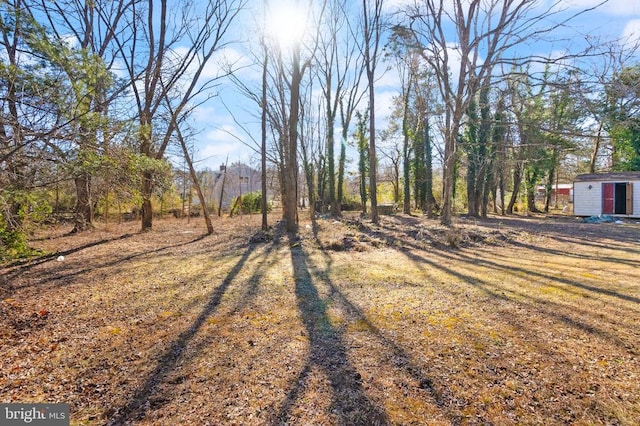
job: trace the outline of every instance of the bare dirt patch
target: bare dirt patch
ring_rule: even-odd
[[[290,238],[277,227],[266,233],[259,232],[259,217],[225,218],[213,223],[218,233],[207,237],[198,221],[158,220],[152,233],[138,234],[138,224],[103,227],[83,235],[65,236],[66,228],[52,229],[35,236],[32,244],[49,254],[42,257],[4,266],[0,279],[0,402],[66,402],[71,404],[72,424],[617,424],[640,425],[640,224],[584,224],[567,217],[460,219],[452,230],[420,217],[384,216],[379,226],[355,216],[301,224],[300,235]]]

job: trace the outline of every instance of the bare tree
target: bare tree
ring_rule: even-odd
[[[379,218],[377,204],[377,167],[376,144],[375,109],[375,87],[376,73],[380,57],[379,53],[381,48],[383,28],[382,15],[383,0],[363,0],[362,4],[363,8],[363,26],[362,43],[360,48],[363,55],[368,84],[369,116],[369,185],[371,205],[371,219],[373,223],[379,223]]]
[[[438,80],[438,86],[445,104],[443,186],[443,201],[441,221],[444,225],[451,225],[454,182],[454,172],[457,156],[457,143],[459,130],[470,101],[478,92],[479,88],[493,78],[493,71],[497,65],[506,62],[522,65],[532,61],[545,59],[528,56],[508,56],[508,52],[513,52],[517,46],[535,39],[539,39],[565,23],[578,14],[565,18],[560,15],[562,2],[555,2],[543,8],[537,0],[416,0],[407,10],[409,26],[416,40],[422,47],[423,57],[431,66]]]
[[[261,44],[263,48],[263,55],[264,61],[262,65],[262,75],[261,100],[261,143],[260,147],[261,169],[261,216],[262,218],[261,229],[266,232],[268,228],[267,207],[267,140],[268,136],[267,131],[267,89],[268,67],[268,50],[263,36],[261,40]]]
[[[228,44],[226,36],[231,24],[245,6],[247,0],[210,0],[203,2],[149,0],[144,3],[135,3],[128,21],[134,39],[127,43],[117,40],[119,57],[124,64],[130,80],[129,88],[133,94],[138,124],[138,139],[140,154],[155,160],[162,159],[174,132],[179,117],[189,112],[204,100],[197,101],[199,95],[206,93],[205,99],[216,94],[210,91],[225,74],[220,74],[211,78],[202,78],[205,67],[214,55]],[[142,190],[142,231],[151,230],[153,217],[151,199],[154,187],[152,170],[143,171]],[[172,117],[165,123],[159,135],[153,134],[160,128],[156,122],[167,95],[170,91],[179,91],[181,96],[173,96]]]
[[[397,115],[401,115],[402,149],[403,189],[403,213],[407,214],[411,214],[411,172],[410,162],[411,160],[411,147],[410,140],[411,136],[410,123],[410,108],[411,96],[417,76],[419,63],[417,59],[420,56],[416,49],[412,49],[411,40],[408,40],[402,27],[399,26],[394,28],[389,45],[390,49],[390,53],[393,57],[400,77],[400,94],[397,100],[398,110]]]
[[[213,234],[214,230],[204,194],[196,171],[193,165],[192,159],[188,149],[186,139],[181,129],[180,125],[185,123],[183,119],[182,121],[174,124],[175,131],[175,135],[182,150],[183,155],[189,169],[189,174],[196,191],[199,200],[208,234]],[[171,120],[176,120],[180,119],[176,115],[171,105],[171,101],[167,95],[166,99],[167,107]],[[222,199],[222,193],[221,191],[220,199]],[[190,210],[188,214],[192,214]]]
[[[592,141],[589,163],[589,173],[594,173],[607,162],[603,160],[612,149],[610,142],[607,116],[612,108],[607,92],[613,81],[613,76],[620,73],[625,67],[633,65],[637,60],[637,56],[640,49],[640,40],[624,40],[604,41],[598,38],[589,40],[593,48],[596,61],[580,68],[579,72],[581,73],[580,86],[575,94],[579,96],[586,113],[593,119],[588,122],[595,123],[591,128],[585,129],[587,134]]]
[[[326,129],[326,153],[328,188],[328,201],[330,205],[332,215],[338,217],[341,213],[342,189],[344,174],[344,162],[346,135],[342,139],[338,162],[338,169],[336,175],[335,133],[334,129],[340,110],[347,114],[342,116],[346,123],[347,131],[353,110],[360,98],[365,93],[359,90],[359,82],[363,72],[362,63],[362,56],[352,36],[355,30],[349,16],[351,12],[348,0],[331,0],[328,5],[324,21],[324,30],[318,32],[318,47],[315,62],[321,89],[324,96]],[[348,111],[344,109],[346,104]]]

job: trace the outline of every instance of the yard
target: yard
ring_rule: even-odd
[[[103,225],[85,235],[66,235],[70,227],[55,228],[35,234],[32,244],[45,250],[43,257],[3,266],[0,278],[0,402],[69,402],[73,424],[200,425],[323,424],[364,425],[387,424],[605,424],[640,425],[640,224],[585,224],[569,217],[458,219],[453,231],[421,217],[383,216],[379,227],[356,216],[302,224],[299,237],[289,237],[276,226],[267,234],[259,232],[260,218],[255,215],[215,220],[216,235],[205,236],[200,222],[171,219],[156,221],[153,233],[138,234],[139,224]]]

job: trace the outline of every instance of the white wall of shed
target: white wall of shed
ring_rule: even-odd
[[[592,182],[575,182],[573,191],[574,195],[574,215],[579,216],[596,216],[602,214],[603,202],[602,181],[596,181]],[[628,217],[640,217],[640,181],[632,181],[633,185],[633,214]],[[614,215],[617,216],[627,216],[625,215]],[[617,183],[615,182],[607,182],[610,183]]]
[[[602,182],[574,182],[574,215],[579,216],[594,216],[602,214]]]

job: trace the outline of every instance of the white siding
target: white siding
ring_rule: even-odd
[[[640,217],[640,181],[633,181],[633,212],[632,216],[635,217]]]
[[[574,182],[574,215],[579,216],[594,216],[602,213],[602,182]],[[590,185],[592,189],[588,189]],[[635,184],[634,186],[634,193],[635,191]]]
[[[602,214],[602,181],[593,181],[589,182],[574,182],[574,215],[579,216],[594,216]],[[632,217],[640,217],[640,181],[632,181],[633,185],[633,212]]]

